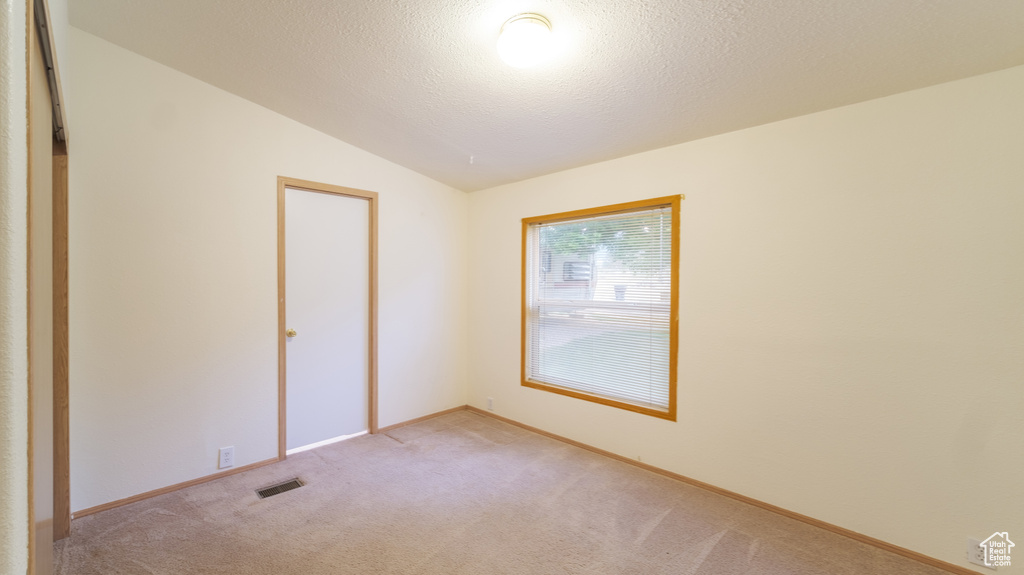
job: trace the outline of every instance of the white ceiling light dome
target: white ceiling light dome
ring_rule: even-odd
[[[511,66],[518,68],[528,68],[538,64],[550,56],[552,45],[551,23],[546,17],[534,13],[525,13],[510,18],[502,27],[497,44],[497,50],[501,59]]]

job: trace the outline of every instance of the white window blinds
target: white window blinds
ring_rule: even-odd
[[[671,405],[674,378],[670,368],[674,336],[672,327],[674,266],[673,203],[620,213],[592,213],[578,218],[525,222],[524,385],[541,384],[607,400],[613,405],[618,402],[656,412],[674,412]]]

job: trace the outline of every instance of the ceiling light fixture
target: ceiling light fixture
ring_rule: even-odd
[[[551,22],[546,18],[536,13],[524,13],[513,17],[506,21],[502,27],[497,44],[497,50],[502,60],[511,66],[518,68],[527,68],[538,64],[549,56],[551,48]]]

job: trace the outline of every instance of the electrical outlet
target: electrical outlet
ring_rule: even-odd
[[[490,411],[494,411],[493,400],[493,398],[489,397],[487,399],[487,409]]]
[[[219,453],[219,463],[218,468],[221,469],[232,467],[234,463],[234,449],[233,445],[228,447],[220,448]]]
[[[973,538],[967,538],[967,559],[970,563],[984,567],[991,570],[998,570],[995,566],[986,565],[985,560],[985,549],[980,545],[981,541]]]

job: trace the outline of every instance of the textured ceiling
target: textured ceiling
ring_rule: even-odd
[[[71,0],[70,19],[74,26],[278,112],[335,137],[467,192],[474,190],[1017,65],[1024,64],[1024,0],[502,0]],[[518,71],[501,63],[494,48],[502,22],[520,12],[539,12],[551,20],[561,48],[552,60],[538,68]]]

